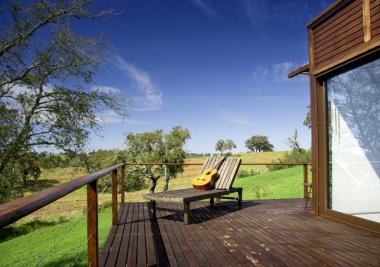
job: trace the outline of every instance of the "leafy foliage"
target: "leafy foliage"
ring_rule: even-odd
[[[253,152],[269,152],[274,150],[274,146],[269,142],[269,137],[265,136],[255,135],[245,141],[245,146],[246,144],[247,149]]]
[[[185,143],[190,137],[190,133],[188,129],[183,129],[180,125],[172,128],[171,132],[166,134],[162,130],[158,130],[151,132],[147,132],[139,134],[129,133],[126,134],[126,143],[127,147],[126,152],[126,162],[151,163],[184,163],[186,155],[184,148]],[[127,173],[128,180],[127,183],[134,189],[139,189],[145,185],[144,179],[151,176],[156,177],[160,176],[165,178],[165,182],[164,191],[168,190],[169,180],[176,177],[178,173],[182,173],[184,169],[183,166],[167,165],[162,166],[137,166],[128,168]]]
[[[309,104],[307,107],[307,112],[306,117],[303,123],[306,126],[310,129],[311,129],[311,108]]]
[[[276,161],[272,161],[275,163],[307,163],[311,161],[311,152],[312,151],[301,148],[298,140],[298,136],[297,129],[295,129],[295,131],[294,135],[288,138],[287,143],[290,148],[291,148],[291,152],[285,152],[285,154],[281,158]],[[283,165],[280,165],[276,166],[271,166],[270,169],[273,170],[288,168],[292,167],[290,166]]]
[[[112,110],[123,115],[123,109],[120,101],[117,97],[97,91],[86,89],[101,62],[107,54],[109,48],[101,35],[98,39],[75,35],[70,27],[70,20],[75,19],[95,19],[113,13],[109,11],[93,12],[89,0],[59,0],[55,1],[41,0],[22,4],[15,1],[8,1],[7,9],[2,10],[0,17],[2,22],[0,34],[0,167],[0,202],[10,197],[8,193],[20,187],[20,181],[29,176],[22,176],[22,171],[11,171],[17,168],[26,169],[32,166],[36,170],[37,166],[31,161],[25,161],[25,157],[37,147],[53,146],[57,149],[70,152],[76,154],[81,152],[87,140],[90,130],[98,130],[98,115],[105,110]],[[38,171],[34,172],[33,177],[38,179]],[[21,153],[24,160],[20,160]]]
[[[218,152],[220,152],[220,156],[223,156],[224,152],[227,151],[231,150],[237,147],[234,141],[230,139],[222,140],[223,139],[219,140],[218,140],[215,146],[215,150]]]

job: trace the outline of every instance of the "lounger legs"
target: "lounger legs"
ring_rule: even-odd
[[[188,203],[184,203],[184,222],[185,224],[189,224],[190,220],[190,202],[186,202]]]
[[[156,201],[151,200],[150,202],[152,210],[152,214],[153,218],[156,218]]]
[[[242,206],[242,190],[241,188],[238,192],[238,207],[241,208]]]

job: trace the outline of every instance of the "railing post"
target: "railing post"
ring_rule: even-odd
[[[88,266],[98,266],[98,205],[97,184],[97,180],[94,181],[87,184],[87,228],[88,248]]]
[[[304,198],[306,199],[308,196],[308,185],[307,187],[308,181],[308,164],[303,164],[303,169],[304,185]]]
[[[113,171],[112,172],[112,223],[113,225],[117,225],[118,221],[117,202],[117,169]]]
[[[125,204],[125,166],[124,164],[121,168],[121,180],[120,184],[121,198],[121,204]]]

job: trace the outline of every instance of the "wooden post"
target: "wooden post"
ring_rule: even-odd
[[[304,198],[306,199],[308,196],[308,185],[307,187],[308,181],[308,164],[303,164],[303,170],[304,186]]]
[[[190,202],[185,202],[184,205],[184,224],[188,225],[190,222]]]
[[[118,221],[117,202],[117,169],[113,171],[112,172],[112,223],[113,225],[117,225]]]
[[[98,266],[98,205],[97,184],[97,180],[87,184],[87,226],[88,250],[88,266]]]
[[[370,0],[363,0],[363,20],[364,38],[364,42],[368,42],[370,41],[372,37],[371,28],[371,5]]]
[[[121,199],[121,204],[125,204],[125,166],[124,164],[121,168],[121,179],[120,183]]]
[[[242,188],[239,188],[238,195],[238,206],[240,210],[242,207]]]

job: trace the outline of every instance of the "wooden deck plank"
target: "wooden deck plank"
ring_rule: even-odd
[[[103,252],[99,262],[111,266],[116,262],[116,266],[150,266],[248,266],[255,265],[274,266],[380,266],[380,236],[321,217],[312,217],[304,207],[304,200],[275,200],[270,201],[245,201],[241,210],[236,207],[235,201],[226,202],[210,207],[206,201],[193,203],[191,219],[192,224],[188,225],[183,224],[182,204],[173,203],[158,203],[156,220],[150,217],[147,203],[128,203],[119,209],[119,226],[112,229],[104,247],[109,253]]]
[[[143,208],[144,221],[146,233],[145,238],[146,246],[147,262],[147,266],[152,266],[157,265],[157,255],[154,240],[153,227],[153,223],[151,223],[150,218],[148,206],[148,203],[144,203]],[[158,241],[157,241],[157,243],[163,243]],[[160,248],[157,249],[160,250]]]
[[[118,213],[119,221],[118,219],[119,224],[116,226],[116,230],[115,237],[112,243],[112,244],[107,261],[105,265],[108,266],[114,266],[116,265],[116,261],[119,254],[119,252],[123,238],[124,228],[124,224],[120,224],[121,221],[125,221],[127,214],[128,210],[128,206],[124,206],[123,208],[119,210],[119,215]]]
[[[200,266],[194,255],[197,255],[197,253],[193,251],[196,250],[196,246],[192,246],[193,250],[192,251],[190,247],[191,243],[189,244],[187,240],[186,239],[186,227],[182,227],[182,225],[178,225],[179,223],[184,224],[182,223],[183,219],[182,216],[180,216],[178,212],[173,214],[173,216],[174,220],[170,220],[170,223],[175,235],[176,235],[178,242],[189,265],[190,266]],[[172,204],[168,206],[173,209],[178,208],[178,206]]]
[[[125,266],[127,262],[128,250],[130,240],[132,224],[133,219],[134,205],[126,205],[124,206],[128,206],[127,213],[127,217],[126,215],[125,221],[120,221],[120,224],[124,224],[124,229],[123,238],[121,244],[121,248],[119,251],[118,260],[117,258],[116,266]]]
[[[135,203],[133,213],[133,219],[131,223],[131,230],[129,240],[130,238],[130,243],[128,247],[127,262],[127,266],[136,266],[137,264],[137,247],[138,243],[137,239],[138,225],[137,221],[138,219],[138,203]]]

